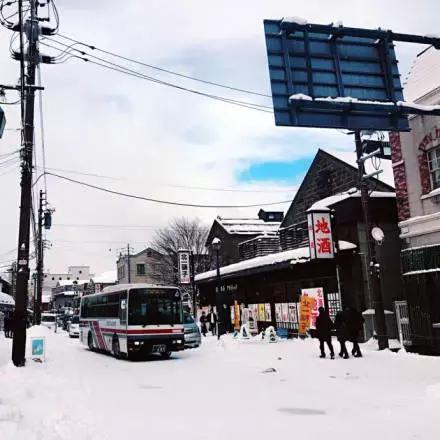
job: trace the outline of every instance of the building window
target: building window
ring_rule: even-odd
[[[79,274],[82,274],[82,272],[83,271],[79,270]]]
[[[440,188],[440,146],[427,152],[428,164],[430,173],[431,181],[431,187],[434,191],[434,189]]]
[[[67,277],[67,280],[70,280],[70,277]]]
[[[59,277],[59,280],[62,280],[62,277]]]
[[[55,277],[52,277],[52,280],[55,280]]]
[[[145,275],[145,264],[136,264],[136,270],[137,276],[141,276]]]

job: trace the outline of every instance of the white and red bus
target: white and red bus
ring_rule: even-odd
[[[159,353],[164,357],[169,357],[173,351],[179,351],[184,349],[184,338],[183,315],[181,293],[177,287],[161,286],[146,284],[124,284],[106,287],[102,292],[82,297],[80,307],[80,340],[92,350],[110,352],[116,357],[128,357],[137,353]]]

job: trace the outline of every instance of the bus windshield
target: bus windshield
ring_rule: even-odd
[[[128,317],[128,325],[141,325],[182,324],[182,308],[180,292],[176,289],[146,288],[134,289],[130,290],[129,298]]]

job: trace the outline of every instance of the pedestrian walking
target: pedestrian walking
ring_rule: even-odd
[[[331,340],[331,331],[333,327],[333,324],[327,312],[323,307],[319,307],[319,315],[316,320],[316,328],[317,334],[320,344],[320,349],[321,353],[320,358],[325,358],[326,356],[324,347],[324,343],[326,343],[330,351],[331,359],[334,359],[334,351]]]
[[[363,357],[358,342],[359,334],[363,327],[364,322],[364,318],[363,318],[361,313],[354,307],[349,307],[346,313],[347,326],[348,334],[348,339],[353,343],[352,354],[355,357]]]
[[[202,314],[200,318],[201,332],[202,333],[204,337],[206,337],[207,331],[207,317],[204,310],[203,312],[202,310]]]
[[[217,316],[212,307],[208,315],[209,331],[211,331],[213,336],[215,336],[217,331]]]
[[[6,338],[11,338],[12,336],[12,321],[10,313],[6,313],[4,319],[4,333]]]
[[[339,356],[345,359],[350,358],[346,347],[346,343],[348,339],[348,335],[346,315],[345,311],[339,311],[336,316],[334,325],[336,330],[337,338],[340,344],[340,349]]]

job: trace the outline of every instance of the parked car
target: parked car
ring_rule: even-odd
[[[73,317],[73,315],[69,315],[65,314],[63,317],[63,327],[62,325],[63,330],[68,331],[69,324]]]
[[[79,337],[79,316],[77,315],[73,315],[75,316],[72,316],[69,322],[67,332],[68,330],[69,337]]]
[[[195,348],[201,345],[201,335],[200,330],[198,326],[195,322],[193,317],[189,314],[185,313],[184,316],[184,340],[185,348]]]
[[[45,326],[51,329],[55,327],[57,316],[55,313],[42,313],[41,316],[41,325]]]

